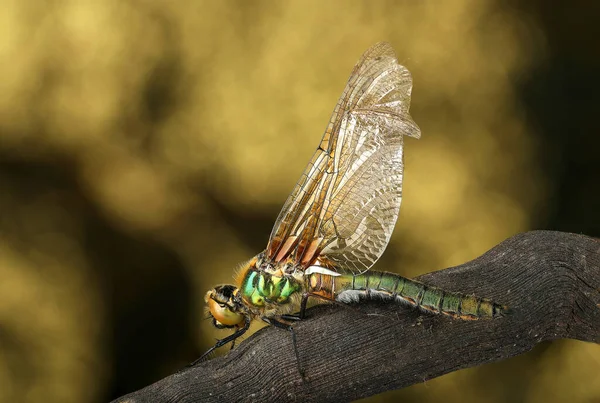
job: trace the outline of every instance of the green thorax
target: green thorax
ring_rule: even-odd
[[[289,302],[292,295],[303,288],[293,277],[278,277],[265,272],[254,269],[249,269],[243,279],[240,288],[241,295],[245,301],[257,307],[261,307],[268,303],[285,304]]]

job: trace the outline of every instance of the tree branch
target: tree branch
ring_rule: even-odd
[[[168,377],[114,402],[146,402],[299,401],[348,401],[415,384],[460,369],[505,359],[528,351],[541,341],[566,338],[600,343],[600,242],[590,237],[566,233],[537,231],[517,235],[501,243],[477,259],[459,266],[421,276],[418,280],[453,291],[459,291],[491,298],[512,308],[513,314],[500,319],[471,321],[453,320],[443,316],[427,314],[403,306],[374,302],[351,306],[327,305],[308,310],[308,319],[295,325],[301,367],[305,370],[305,380],[300,376],[289,332],[271,327],[259,331],[230,353]]]

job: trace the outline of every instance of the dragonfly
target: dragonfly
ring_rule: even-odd
[[[377,43],[365,52],[355,66],[330,119],[318,148],[282,209],[271,232],[266,249],[241,266],[234,285],[218,285],[204,296],[214,327],[234,330],[231,335],[222,339],[191,365],[201,361],[214,350],[237,339],[247,331],[252,321],[258,319],[274,326],[291,330],[295,343],[292,322],[304,318],[309,297],[341,303],[353,303],[370,299],[387,300],[413,306],[426,312],[442,314],[458,319],[471,320],[501,317],[507,308],[489,299],[443,290],[390,272],[369,270],[386,249],[399,214],[402,197],[404,137],[420,138],[420,130],[409,114],[412,86],[412,78],[409,70],[398,62],[393,48],[387,43]],[[299,307],[299,315],[289,315]]]

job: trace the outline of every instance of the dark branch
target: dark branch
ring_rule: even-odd
[[[528,351],[541,341],[566,338],[600,343],[600,242],[587,236],[555,232],[539,231],[517,235],[503,242],[479,258],[457,267],[420,276],[421,281],[447,289],[489,297],[512,308],[511,316],[493,320],[461,321],[441,316],[422,313],[410,308],[374,302],[352,307],[332,305],[314,307],[308,311],[308,319],[295,325],[302,367],[305,371],[305,380],[300,377],[289,332],[273,328],[267,328],[259,331],[226,356],[214,359],[177,374],[172,375],[114,402],[311,401],[348,401],[411,385],[460,369],[509,358]]]

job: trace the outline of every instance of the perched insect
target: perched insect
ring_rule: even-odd
[[[429,312],[445,314],[460,319],[494,318],[501,316],[505,308],[487,299],[441,290],[389,272],[367,271],[379,258],[387,246],[398,216],[402,196],[404,136],[420,138],[420,130],[408,114],[413,80],[409,71],[398,63],[392,47],[386,43],[379,43],[367,50],[356,65],[338,102],[319,146],[278,217],[265,250],[242,266],[235,285],[221,285],[208,292],[205,297],[213,323],[218,328],[230,328],[235,330],[233,334],[223,339],[192,364],[198,362],[215,349],[238,338],[247,331],[253,319],[260,319],[272,325],[292,330],[289,321],[303,318],[308,297],[348,303],[375,297],[409,304]],[[288,315],[300,306],[299,316]]]

